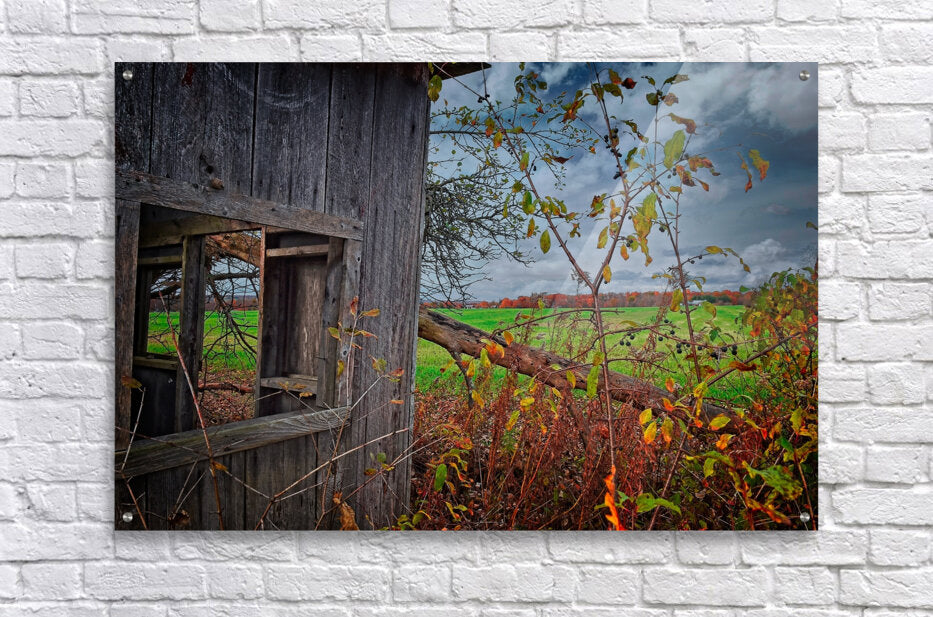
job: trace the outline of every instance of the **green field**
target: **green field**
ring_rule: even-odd
[[[565,357],[577,352],[583,339],[592,337],[591,312],[574,313],[559,309],[546,309],[534,311],[535,316],[554,315],[555,311],[566,313],[536,323],[526,328],[514,328],[516,314],[531,314],[529,309],[497,309],[438,309],[441,313],[485,331],[491,331],[498,328],[510,328],[518,341],[537,347],[543,347]],[[746,337],[741,324],[741,316],[746,308],[742,306],[717,306],[715,318],[700,309],[692,314],[693,328],[719,328],[716,342],[725,345]],[[445,349],[431,342],[418,339],[418,366],[416,382],[419,389],[425,391],[449,379],[441,374],[441,369],[450,364],[451,356]],[[603,310],[604,322],[607,331],[626,329],[654,322],[658,312],[657,307],[631,307]],[[635,334],[633,339],[625,334],[611,334],[607,339],[610,359],[624,357],[643,346],[649,335],[643,331]],[[677,356],[675,344],[666,335],[664,340],[657,341],[657,352],[670,351],[661,363],[665,374],[674,376],[675,380],[687,370],[683,354]],[[686,320],[683,313],[666,313],[665,318],[671,322],[664,325],[664,330],[683,340],[688,338]],[[614,370],[629,374],[633,372],[632,362],[616,361],[610,366]],[[497,381],[505,377],[506,369],[495,367],[492,378]],[[728,352],[719,361],[725,367],[733,358]],[[728,385],[722,384],[719,394],[727,395]],[[739,358],[745,350],[739,344]],[[619,347],[620,342],[632,344]],[[457,370],[454,378],[461,379]]]
[[[566,357],[578,350],[582,339],[592,336],[591,312],[574,313],[559,309],[545,309],[532,312],[537,316],[549,315],[553,317],[523,328],[514,328],[516,314],[532,314],[529,309],[439,309],[441,313],[485,331],[509,327],[518,341],[538,347],[544,347]],[[214,371],[230,364],[237,368],[253,368],[253,357],[232,337],[218,338],[223,330],[220,314],[208,311],[205,322],[205,347],[209,350],[209,365]],[[459,372],[454,370],[442,375],[442,368],[450,365],[451,358],[446,350],[430,342],[418,339],[416,383],[420,391],[427,391],[446,383],[459,386]],[[717,306],[715,319],[703,310],[694,311],[694,328],[719,328],[716,342],[725,345],[745,336],[739,320],[745,309],[741,306]],[[606,309],[603,313],[607,331],[624,329],[654,322],[658,309],[654,307]],[[165,314],[154,312],[150,314],[150,332],[149,351],[155,353],[174,353]],[[648,336],[646,332],[638,332],[633,339],[623,334],[612,334],[607,338],[610,358],[624,357],[642,347]],[[677,346],[666,336],[657,346],[657,352],[670,352],[660,364],[665,374],[682,375],[686,369],[683,356],[673,353]],[[666,331],[681,339],[688,338],[684,314],[668,312],[665,317],[671,322],[663,325]],[[238,311],[233,314],[244,332],[253,337],[257,332],[258,311]],[[616,371],[633,373],[632,362],[617,361],[611,366]],[[495,367],[492,380],[499,381],[505,377],[506,369]],[[725,367],[733,357],[726,353],[719,362]],[[728,394],[729,384],[720,384],[721,394]],[[178,313],[171,313],[173,324],[178,326]],[[747,355],[740,344],[739,357]]]

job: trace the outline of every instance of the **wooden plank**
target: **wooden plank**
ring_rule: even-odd
[[[210,427],[206,430],[216,456],[222,456],[292,439],[339,427],[346,419],[349,412],[346,408],[297,411]],[[125,457],[126,461],[122,474],[129,478],[158,471],[188,465],[208,457],[201,428],[137,441],[133,444],[127,458],[125,450],[118,450],[115,454],[115,470],[118,474]]]
[[[132,409],[131,390],[123,384],[125,379],[131,379],[133,375],[132,361],[134,341],[136,278],[136,246],[139,230],[139,203],[124,203],[118,211],[116,218],[115,262],[115,380],[116,393],[115,410],[116,441],[117,447],[125,447],[130,438]]]
[[[179,364],[177,359],[146,356],[133,356],[133,364],[136,366],[142,366],[152,368],[157,368],[165,370],[177,370]]]
[[[150,224],[141,229],[139,244],[141,248],[179,244],[181,243],[184,235],[209,235],[219,233],[227,233],[241,231],[253,230],[258,228],[257,224],[208,215],[190,215],[178,218]]]
[[[148,170],[150,158],[150,135],[152,119],[151,105],[153,81],[153,63],[129,63],[119,62],[114,64],[114,92],[115,96],[114,135],[114,152],[116,169],[135,169]],[[123,75],[127,70],[132,72],[132,79],[124,80]]]
[[[313,377],[305,376],[280,376],[278,377],[268,377],[260,378],[260,385],[264,387],[297,392],[301,394],[306,393],[317,393],[318,383],[318,379]]]
[[[178,255],[162,255],[164,256],[146,257],[141,257],[137,259],[138,266],[155,266],[159,265],[172,266],[182,266],[182,258]]]
[[[340,316],[340,306],[344,267],[343,258],[343,250],[344,240],[333,237],[329,242],[322,311],[320,343],[318,351],[318,369],[317,373],[320,377],[320,384],[318,390],[318,400],[332,406],[336,406],[336,379],[337,341],[330,335],[329,328],[338,326]]]
[[[356,497],[357,522],[369,521],[376,528],[394,524],[399,515],[408,511],[410,480],[410,460],[407,455],[411,439],[410,431],[391,436],[394,431],[411,427],[413,363],[411,350],[416,334],[415,308],[418,302],[418,261],[423,210],[423,187],[425,168],[425,141],[428,137],[426,86],[428,77],[426,64],[388,64],[378,66],[375,100],[375,111],[369,205],[361,216],[366,223],[361,269],[360,310],[379,308],[382,315],[367,324],[378,338],[366,340],[365,354],[386,360],[389,370],[404,369],[404,374],[397,384],[384,379],[374,387],[354,410],[351,443],[358,444],[378,440],[353,457],[354,467],[348,477],[359,483],[367,482],[364,472],[370,458],[381,452],[391,461],[402,456],[393,471],[362,487]],[[375,382],[378,376],[368,362],[358,362],[354,382],[357,393]],[[405,405],[385,405],[391,399],[404,399]]]
[[[176,382],[176,396],[174,420],[174,432],[179,432],[195,428],[198,424],[194,399],[186,377],[186,372],[195,388],[198,381],[203,353],[203,340],[205,312],[205,236],[186,236],[183,248],[182,283],[181,292],[180,317],[177,329],[178,351],[184,361],[184,366],[179,363]]]
[[[269,225],[325,235],[354,239],[362,239],[363,227],[360,221],[325,214],[304,209],[300,206],[214,190],[198,184],[182,182],[138,171],[121,171],[116,174],[116,194],[121,198],[159,206],[249,222],[258,225]]]
[[[266,258],[288,257],[323,256],[329,253],[329,244],[322,245],[314,245],[294,247],[289,247],[273,249],[268,249],[266,252]]]

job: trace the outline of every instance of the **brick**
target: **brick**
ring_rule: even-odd
[[[72,11],[72,27],[75,33],[85,34],[137,33],[174,35],[194,32],[196,21],[196,4],[194,0],[156,0],[149,2],[132,4],[133,9],[129,10],[123,2],[110,1],[102,2],[95,0],[74,0]]]
[[[112,552],[113,525],[77,523],[54,523],[30,521],[28,525],[17,523],[0,523],[0,560],[13,561],[64,561],[108,558]]]
[[[76,599],[82,597],[82,564],[42,563],[23,564],[22,571],[22,578],[25,597],[32,600],[61,600]]]
[[[450,0],[388,0],[388,19],[390,27],[395,30],[410,28],[445,28],[450,24],[449,8]]]
[[[200,23],[204,29],[213,31],[238,32],[261,29],[261,8],[259,0],[200,0],[199,7],[199,15]]]
[[[106,56],[109,62],[155,62],[167,60],[169,56],[169,41],[163,40],[144,39],[139,37],[112,36],[107,38],[106,45]]]
[[[821,443],[819,447],[819,480],[821,484],[850,484],[860,481],[864,476],[863,452],[861,446],[841,443]]]
[[[415,565],[407,567],[394,569],[392,575],[392,598],[398,602],[415,602],[436,603],[449,602],[452,598],[452,574],[449,566],[424,565]]]
[[[844,70],[840,68],[821,66],[818,70],[818,103],[820,108],[833,108],[838,106],[840,102],[845,99],[846,89],[846,81]],[[808,6],[815,3],[807,2]]]
[[[466,29],[474,28],[505,29],[524,27],[551,27],[565,25],[571,22],[575,12],[571,0],[543,0],[535,4],[534,10],[528,10],[520,4],[506,0],[452,0],[452,14],[455,26]]]
[[[639,597],[640,577],[637,569],[602,565],[600,566],[583,566],[577,570],[578,579],[572,596],[577,603],[604,605],[623,605],[630,606],[638,602]]]
[[[820,368],[820,382],[819,397],[821,402],[830,402],[834,403],[847,402],[860,402],[865,400],[866,372],[864,367],[830,363]]]
[[[15,115],[17,108],[17,90],[16,83],[11,79],[0,79],[0,117]]]
[[[669,533],[651,532],[633,532],[622,534],[625,538],[609,535],[603,541],[595,545],[582,542],[580,534],[548,534],[548,548],[551,558],[559,562],[579,563],[632,564],[658,564],[672,561],[674,552],[674,535]]]
[[[558,56],[561,61],[585,61],[597,56],[606,61],[620,61],[626,59],[672,59],[680,57],[681,51],[679,32],[673,28],[634,27],[620,31],[616,29],[607,31],[563,32],[558,33]]]
[[[914,234],[925,231],[926,225],[926,212],[930,207],[929,198],[922,194],[870,194],[868,201],[868,219],[872,231],[879,233]]]
[[[834,520],[846,524],[866,524],[916,526],[933,524],[933,511],[930,507],[931,493],[911,489],[889,488],[850,488],[837,491],[833,494]]]
[[[105,319],[111,314],[111,295],[108,288],[88,285],[49,284],[43,283],[30,283],[16,287],[15,296],[10,285],[0,285],[0,294],[7,295],[8,300],[0,305],[0,319],[69,319]]]
[[[319,2],[309,3],[302,0],[265,0],[263,13],[265,29],[287,28],[292,29],[324,29],[329,28],[358,29],[368,32],[382,31],[385,27],[385,0],[363,0],[359,2],[347,3],[340,0],[323,0]]]
[[[889,483],[913,483],[923,481],[926,475],[928,459],[925,449],[919,446],[901,447],[883,447],[875,446],[867,450],[866,457],[866,467],[865,480]]]
[[[583,16],[586,23],[596,25],[606,25],[640,23],[646,22],[648,18],[648,2],[644,0],[637,0],[633,2],[626,0],[585,0],[583,7]]]
[[[9,32],[21,33],[52,34],[65,32],[67,28],[67,7],[64,0],[6,0],[6,6]]]
[[[453,596],[459,600],[484,601],[538,602],[570,599],[570,583],[573,579],[573,570],[566,567],[545,567],[521,564],[513,565],[497,565],[486,567],[473,567],[453,564]]]
[[[870,536],[869,561],[875,565],[884,566],[918,566],[926,562],[930,556],[930,536],[928,531],[920,531],[897,529],[871,529]]]
[[[845,323],[837,325],[837,355],[841,361],[865,361],[874,362],[902,360],[920,351],[922,332],[920,328],[902,325],[853,323]]]
[[[851,84],[852,95],[857,102],[870,104],[889,105],[894,104],[901,105],[905,103],[917,105],[933,103],[933,67],[891,66],[893,67],[867,68],[856,72],[852,75]],[[899,96],[892,96],[892,92],[900,92],[909,93],[909,100]],[[898,13],[903,14],[902,10],[898,9]]]
[[[825,234],[843,235],[851,237],[861,237],[863,232],[868,226],[866,214],[866,205],[867,199],[864,195],[856,194],[844,194],[832,193],[821,198],[818,205],[820,229],[820,233]]]
[[[0,455],[0,459],[8,464],[7,474],[10,478],[31,482],[67,482],[78,478],[102,481],[107,479],[109,467],[112,462],[112,452],[108,453],[105,443],[92,446],[78,443],[34,443],[27,445],[14,445],[6,446]]]
[[[873,114],[870,119],[868,141],[871,149],[877,151],[924,150],[929,148],[931,143],[929,118],[927,114],[907,112],[901,113]]]
[[[880,18],[886,20],[905,20],[930,19],[930,14],[928,8],[921,5],[904,6],[896,0],[849,0],[841,5],[841,16],[847,18]]]
[[[199,533],[179,532],[172,535],[178,539],[175,548],[175,553],[178,558],[184,560],[225,561],[293,561],[296,557],[296,543],[294,534],[283,532],[279,533],[259,534],[243,531],[229,531],[224,534],[227,539],[224,543],[215,542]]]
[[[265,568],[266,580],[266,595],[271,599],[292,601],[305,600],[361,600],[378,601],[386,599],[387,592],[390,587],[390,573],[385,567],[307,566],[271,564]]]
[[[66,164],[42,163],[19,163],[16,168],[15,182],[17,196],[29,198],[50,198],[67,197],[71,191],[72,179],[72,173],[71,166]]]
[[[733,6],[727,11],[719,10],[716,6],[703,3],[692,3],[686,4],[671,0],[652,0],[650,4],[650,16],[654,22],[701,23],[750,23],[768,21],[772,20],[774,15],[774,3],[766,0],[752,0]]]
[[[552,39],[547,33],[537,32],[505,33],[492,32],[489,38],[490,60],[495,61],[518,61],[547,60],[551,57]]]
[[[901,363],[892,363],[890,364],[877,364],[869,367],[868,374],[868,383],[871,394],[871,402],[878,404],[909,404],[922,403],[924,398],[924,387],[923,366],[919,364]]]
[[[303,62],[326,61],[361,61],[363,56],[361,38],[356,35],[329,35],[314,33],[310,33],[301,36],[300,47],[301,58]]]
[[[847,62],[854,57],[874,56],[877,52],[876,36],[873,29],[866,26],[846,25],[848,26],[791,26],[756,28],[752,34],[750,42],[750,57],[751,61],[819,62],[824,63]]]
[[[848,441],[872,441],[886,443],[920,443],[933,442],[933,410],[910,408],[895,408],[887,407],[883,409],[868,408],[840,409],[836,412],[833,436],[837,439]]]
[[[930,583],[933,578],[933,571],[926,569],[914,569],[905,571],[864,571],[844,570],[840,571],[840,590],[839,599],[841,604],[846,605],[897,607],[910,608],[933,608],[933,587]]]
[[[62,45],[60,39],[27,37],[5,38],[0,41],[0,74],[13,75],[48,74],[59,75],[72,73],[87,74],[100,72],[103,66],[100,40],[72,38],[68,40],[68,45]]]
[[[96,199],[104,198],[109,199],[114,196],[114,184],[113,163],[107,160],[99,159],[83,159],[75,162],[74,171],[76,193],[77,197]]]
[[[79,110],[80,92],[76,83],[69,81],[52,81],[38,80],[23,82],[20,87],[20,113],[25,116],[66,117],[75,115]]]
[[[748,60],[748,55],[745,30],[734,28],[722,28],[692,27],[685,30],[683,36],[684,52],[692,59],[696,61],[739,62]]]
[[[228,564],[206,566],[206,575],[208,594],[211,598],[236,599],[250,599],[261,598],[264,592],[263,571],[261,567],[255,566],[239,566]]]
[[[848,113],[833,112],[819,114],[820,140],[820,151],[849,150],[863,150],[866,145],[866,120],[862,114],[850,112]]]
[[[0,237],[29,237],[49,235],[79,237],[77,238],[105,237],[113,235],[113,204],[105,206],[99,203],[76,203],[72,205],[61,203],[35,203],[5,202],[4,207],[4,224],[0,231]]]
[[[908,62],[920,64],[929,64],[933,59],[933,52],[928,42],[933,39],[933,28],[930,23],[919,22],[904,24],[882,24],[880,31],[880,44],[883,56],[894,62]]]
[[[16,421],[18,428],[18,437],[25,442],[57,442],[74,441],[80,439],[81,433],[80,418],[94,403],[64,399],[45,398],[31,401],[0,401],[0,412]]]
[[[23,326],[22,332],[24,352],[23,358],[32,360],[49,359],[56,360],[75,359],[80,357],[83,347],[84,335],[82,329],[73,323],[61,322],[52,322],[30,323],[26,322]]]
[[[933,156],[898,156],[886,154],[863,154],[843,157],[841,189],[845,192],[883,192],[933,189]]]
[[[869,279],[915,279],[926,278],[933,267],[933,239],[923,240],[906,239],[894,241],[877,241],[869,245],[859,242],[849,241],[837,243],[837,260],[839,265],[838,272],[846,276]]]
[[[75,262],[75,274],[78,279],[111,279],[114,274],[114,244],[110,241],[90,241],[79,244]]]
[[[176,39],[173,43],[173,55],[175,61],[203,62],[218,61],[228,61],[275,62],[294,61],[298,59],[298,48],[293,39],[286,35],[268,35],[266,36],[240,36],[234,37],[224,36]]]
[[[763,606],[768,603],[768,580],[767,571],[763,568],[753,568],[741,570],[729,569],[646,568],[643,574],[644,582],[643,597],[647,604],[675,604],[702,605],[710,601],[711,594],[715,594],[717,606]]]
[[[19,580],[19,567],[11,564],[0,564],[0,599],[15,599],[21,595]]]
[[[156,564],[125,562],[121,563],[88,563],[85,568],[85,589],[90,597],[107,600],[173,600],[200,599],[204,598],[205,578],[205,571],[203,567],[190,564]]]
[[[820,156],[818,159],[818,193],[829,193],[835,188],[839,174],[839,161],[837,158],[828,156]]]
[[[74,249],[72,245],[61,243],[39,243],[35,244],[17,245],[15,252],[16,273],[19,278],[57,279],[66,278],[73,272]]]
[[[21,496],[23,491],[13,484],[6,481],[0,481],[0,521],[8,521],[13,519],[18,516],[21,511]]]
[[[858,565],[865,563],[868,545],[868,534],[862,530],[832,530],[822,529],[817,533],[807,533],[796,531],[786,531],[762,533],[741,534],[737,536],[743,563],[755,565],[809,565],[813,566]]]
[[[45,156],[58,156],[73,157],[90,153],[101,148],[106,129],[103,123],[95,121],[75,119],[65,121],[47,120],[0,120],[0,134],[5,135],[4,140],[0,141],[0,156],[18,156],[22,157]]]
[[[469,61],[486,54],[486,36],[476,32],[459,33],[450,35],[431,33],[418,34],[363,35],[363,56],[365,61],[416,61],[420,58],[429,57],[440,57],[450,61]]]
[[[718,565],[735,563],[737,555],[733,532],[704,532],[679,533],[675,535],[676,553],[679,562],[684,564],[699,565]]]
[[[774,573],[774,586],[776,599],[787,604],[814,605],[826,605],[833,604],[835,600],[835,578],[833,574],[828,568],[798,567],[793,568],[785,567],[776,567]]]
[[[836,20],[838,11],[836,4],[833,0],[777,0],[776,7],[777,18],[782,21],[795,22],[807,22],[830,21]]]
[[[821,282],[819,289],[819,315],[821,319],[838,320],[846,320],[858,317],[860,312],[861,296],[861,286],[858,282],[832,281]]]

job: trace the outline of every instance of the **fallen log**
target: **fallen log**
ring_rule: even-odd
[[[234,391],[243,394],[254,393],[254,387],[228,382],[206,382],[200,381],[197,388],[201,391],[215,391],[219,390]]]
[[[574,375],[577,389],[585,390],[590,365],[573,361],[542,349],[528,346],[514,341],[509,346],[501,336],[495,336],[436,312],[420,309],[418,336],[443,347],[456,357],[462,353],[478,358],[486,344],[483,339],[495,341],[504,347],[505,355],[488,354],[491,362],[522,374],[533,377],[546,384],[561,390],[572,387],[567,378],[568,371]],[[638,409],[651,408],[663,408],[662,398],[673,398],[670,393],[643,380],[611,370],[609,374],[609,393],[614,400],[630,403]],[[734,415],[730,411],[705,402],[702,410],[707,420],[719,414]],[[599,389],[604,386],[603,375],[600,371]]]

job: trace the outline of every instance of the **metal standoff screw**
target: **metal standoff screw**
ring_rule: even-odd
[[[125,69],[122,74],[124,81],[131,81],[133,78],[133,71],[130,69]]]
[[[122,519],[124,523],[131,523],[134,519],[134,514],[130,511],[125,511],[122,515]]]
[[[799,517],[802,523],[807,523],[810,521],[811,517],[809,513],[807,512],[802,512]]]
[[[807,81],[810,77],[810,72],[806,70],[802,70],[799,74],[799,79],[802,81]]]

